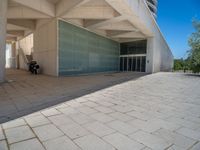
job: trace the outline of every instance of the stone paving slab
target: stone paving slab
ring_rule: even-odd
[[[158,136],[167,141],[170,143],[173,143],[175,147],[179,147],[181,150],[181,148],[184,149],[188,149],[192,147],[194,144],[195,146],[196,141],[190,138],[186,137],[185,136],[169,130],[163,129],[161,129],[157,131],[153,133],[153,134]]]
[[[10,150],[45,150],[43,146],[39,141],[38,139],[30,139],[28,140],[17,143],[13,144],[10,145]]]
[[[75,143],[66,136],[62,136],[62,137],[57,138],[44,142],[44,145],[47,150],[81,150]]]
[[[6,107],[13,112],[14,108],[9,106],[14,104],[12,103],[20,102],[19,96],[23,97],[21,105],[25,99],[38,109],[32,109],[30,114],[23,105],[23,117],[14,116],[17,118],[0,124],[0,150],[94,150],[182,150],[199,150],[200,144],[200,77],[191,76],[178,73],[158,73],[141,77],[137,79],[131,79],[130,74],[118,75],[113,75],[115,79],[110,80],[112,76],[104,76],[70,77],[53,79],[45,76],[35,76],[37,82],[33,84],[37,91],[32,91],[29,87],[29,75],[19,72],[19,74],[26,78],[26,82],[21,78],[16,78],[17,82],[7,85],[0,86],[0,108],[4,107],[3,111],[8,111]],[[77,97],[57,103],[49,103],[45,106],[40,98],[43,97],[44,102],[53,101],[61,95],[70,96],[70,91],[76,91],[77,89],[83,92],[80,97]],[[103,78],[106,82],[119,80],[124,81],[123,83],[110,85],[106,88],[101,85],[99,90],[93,91],[84,94],[83,89],[87,91],[87,87],[97,86],[97,82],[103,82]],[[51,85],[55,85],[55,94],[48,91],[52,89]],[[9,90],[10,98],[6,97],[5,90]],[[77,82],[73,83],[74,79],[82,83],[83,88]],[[16,108],[18,112],[22,109]],[[15,88],[20,92],[16,93]],[[30,98],[26,95],[30,93]],[[16,95],[17,102],[14,100]],[[66,79],[73,79],[72,81]],[[36,95],[32,94],[36,92]]]
[[[52,139],[57,138],[64,135],[64,133],[59,130],[56,126],[52,124],[48,124],[48,125],[41,126],[33,128],[33,130],[38,137],[41,141],[46,141]]]
[[[0,127],[0,140],[4,140],[5,138],[1,125]]]
[[[32,131],[28,126],[19,126],[21,127],[10,128],[12,129],[7,129],[5,130],[5,134],[7,138],[9,144],[15,143],[18,142],[29,139],[35,137],[35,136]]]
[[[116,131],[111,128],[110,128],[107,126],[101,123],[97,122],[93,122],[91,123],[85,124],[84,127],[89,131],[95,134],[100,137],[102,137],[110,134],[116,132]]]
[[[190,149],[193,150],[199,150],[200,148],[200,142],[196,144]]]
[[[167,141],[166,141],[158,136],[142,131],[139,131],[130,135],[130,138],[137,141],[138,142],[143,144],[155,150],[166,149],[172,146],[174,144],[172,143],[171,143]]]
[[[126,136],[119,133],[114,133],[116,134],[112,134],[104,137],[103,139],[115,147],[116,149],[121,150],[133,150],[131,149],[139,150],[143,149],[145,146],[134,140],[132,140]]]
[[[89,135],[82,137],[75,140],[75,143],[80,146],[82,150],[114,150],[114,148],[109,144],[104,141],[98,137],[94,135]]]
[[[3,141],[0,141],[0,150],[8,150],[7,144],[5,140],[1,140]]]

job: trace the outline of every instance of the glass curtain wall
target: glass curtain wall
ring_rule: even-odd
[[[61,21],[59,21],[59,75],[63,76],[66,75],[72,75],[85,74],[103,72],[114,72],[119,71],[119,59],[120,47],[119,43],[83,29],[68,23]]]
[[[128,71],[145,72],[146,70],[146,57],[147,41],[145,40],[141,41],[138,41],[125,43],[121,43],[120,46],[120,70],[125,72]]]

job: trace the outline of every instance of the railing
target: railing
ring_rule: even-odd
[[[21,48],[18,49],[19,54],[21,54],[25,64],[28,65],[32,60],[32,55],[27,55],[25,54],[23,49]]]

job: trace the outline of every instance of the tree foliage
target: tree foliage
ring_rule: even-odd
[[[190,37],[188,41],[190,48],[188,58],[189,65],[191,69],[194,73],[200,72],[200,21],[195,20],[194,22],[193,20],[193,24],[195,31]]]
[[[175,59],[174,62],[174,69],[175,71],[184,70],[184,60],[182,59]]]

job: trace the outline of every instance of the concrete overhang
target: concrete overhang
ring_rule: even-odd
[[[37,25],[37,21],[42,19],[61,18],[61,19],[71,23],[88,29],[89,30],[110,38],[116,41],[122,42],[127,41],[147,38],[153,36],[152,25],[152,21],[148,22],[145,19],[150,16],[146,15],[141,15],[141,11],[148,12],[143,0],[140,1],[132,0],[130,4],[128,0],[37,0],[37,2],[34,0],[9,0],[8,11],[8,24],[7,28],[8,32],[11,31],[28,31],[33,32]]]

